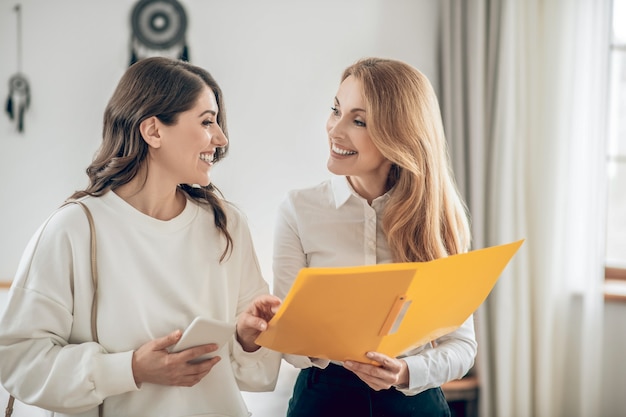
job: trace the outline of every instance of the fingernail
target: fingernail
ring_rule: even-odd
[[[344,366],[348,367],[346,368],[351,368],[353,367],[353,363],[350,361],[345,361],[344,364]]]
[[[367,352],[366,356],[371,359],[372,358],[374,357],[374,354],[371,352]]]

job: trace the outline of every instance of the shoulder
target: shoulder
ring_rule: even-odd
[[[52,213],[49,216],[41,227],[41,231],[47,234],[60,232],[64,232],[66,234],[72,234],[77,231],[84,230],[89,224],[86,212],[83,207],[87,207],[90,205],[86,200],[96,200],[92,197],[86,197],[75,202],[73,201],[64,203]]]
[[[223,210],[228,230],[232,233],[242,229],[248,229],[248,222],[247,217],[241,208],[240,208],[235,204],[227,200],[221,200]],[[211,225],[215,225],[215,214],[213,206],[207,203],[199,203],[192,200],[192,204],[196,204],[202,209],[201,212],[204,213],[205,218]]]
[[[48,216],[31,238],[24,251],[22,256],[23,262],[30,262],[34,259],[44,259],[44,262],[63,262],[62,259],[74,252],[73,247],[88,247],[87,243],[90,237],[90,229],[88,220],[82,208],[77,204],[63,204]]]
[[[326,180],[313,186],[303,188],[295,189],[288,191],[283,201],[283,207],[290,206],[295,208],[312,204],[320,204],[329,203],[333,201],[332,186],[332,180]]]
[[[247,216],[242,209],[232,202],[228,201],[224,201],[224,209],[227,217],[227,221],[230,228],[234,228],[238,229],[243,228],[248,228],[248,220]]]

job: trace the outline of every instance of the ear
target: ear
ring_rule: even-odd
[[[141,122],[140,127],[140,131],[143,138],[146,143],[151,147],[156,148],[160,148],[161,144],[161,138],[159,134],[158,124],[158,120],[155,115],[148,118]]]

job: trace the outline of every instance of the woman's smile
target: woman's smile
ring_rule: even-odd
[[[333,153],[343,156],[350,156],[359,153],[353,150],[349,150],[341,147],[334,143],[331,144],[331,149]]]

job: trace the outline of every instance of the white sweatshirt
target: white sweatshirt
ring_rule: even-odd
[[[220,353],[222,359],[203,380],[193,387],[173,387],[146,383],[136,387],[131,367],[132,352],[148,341],[164,336],[177,329],[183,330],[197,315],[230,322],[258,295],[268,292],[268,286],[261,274],[246,220],[233,206],[226,205],[228,227],[234,242],[233,254],[219,263],[226,242],[214,225],[213,213],[190,200],[181,214],[170,221],[159,221],[136,210],[112,191],[101,197],[83,199],[94,217],[97,238],[98,304],[98,343],[93,343],[90,328],[92,290],[88,220],[80,206],[70,205],[57,210],[36,233],[25,250],[9,295],[7,307],[0,321],[0,383],[21,401],[65,415],[97,416],[97,405],[104,400],[105,416],[249,416],[239,390],[260,391],[274,389],[280,364],[280,354],[263,348],[246,354],[234,338]]]

